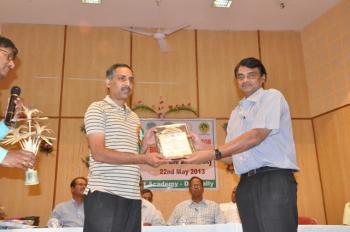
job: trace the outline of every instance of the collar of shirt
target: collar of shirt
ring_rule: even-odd
[[[257,90],[251,95],[247,98],[245,97],[239,102],[240,106],[245,107],[249,106],[251,104],[259,101],[262,95],[264,90],[263,88],[260,88]]]
[[[83,203],[83,202],[80,204],[72,198],[71,200],[72,204],[76,207],[78,207],[84,204]]]
[[[127,104],[124,104],[124,107],[122,107],[117,104],[111,99],[109,95],[108,95],[104,98],[104,102],[105,101],[110,104],[114,106],[118,111],[125,112],[129,113],[131,111],[129,107],[128,108]]]
[[[205,200],[206,199],[203,199],[199,202],[198,203],[191,200],[190,200],[189,204],[190,202],[189,206],[192,207],[202,206],[206,206],[207,204]]]

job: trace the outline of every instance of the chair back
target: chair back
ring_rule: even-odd
[[[311,217],[301,216],[299,216],[298,219],[298,224],[301,225],[311,225],[318,224],[317,220]]]

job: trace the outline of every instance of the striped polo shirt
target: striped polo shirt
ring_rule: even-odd
[[[118,106],[109,96],[106,96],[104,100],[92,103],[85,114],[85,119],[84,119],[86,134],[103,133],[105,136],[105,146],[109,149],[122,152],[129,152],[138,155],[139,132],[141,125],[139,117],[127,106],[123,107]],[[131,165],[111,164],[95,161],[90,153],[88,183],[85,192],[98,190],[99,191],[108,193],[131,199],[141,199],[140,194],[139,187],[140,169],[138,165]]]

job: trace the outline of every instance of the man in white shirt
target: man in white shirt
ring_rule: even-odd
[[[160,211],[156,209],[156,207],[151,203],[152,202],[143,198],[142,199],[142,203],[141,214],[142,222],[143,226],[158,226],[165,225],[165,222],[163,217]],[[144,191],[144,183],[141,177],[140,178],[140,188],[141,196]],[[152,195],[152,200],[153,198],[153,193]]]
[[[84,191],[87,185],[87,179],[84,177],[76,177],[71,181],[70,188],[71,186],[72,199],[68,201],[58,204],[53,211],[50,218],[48,222],[48,227],[83,227],[84,221],[84,202],[83,204],[84,196]],[[50,225],[55,223],[54,222],[58,225]]]
[[[177,205],[173,211],[168,221],[168,225],[177,225],[194,224],[198,225],[211,224],[220,224],[225,222],[219,207],[217,203],[203,198],[204,188],[203,184],[203,180],[195,176],[190,179],[189,184],[189,191],[191,195],[191,199],[182,202]]]
[[[224,216],[226,224],[227,223],[241,223],[241,222],[237,206],[236,201],[236,187],[234,187],[231,197],[231,202],[225,203],[220,204],[220,208]]]

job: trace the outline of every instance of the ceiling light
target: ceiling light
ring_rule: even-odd
[[[93,4],[101,4],[101,0],[82,0],[82,3]]]
[[[232,2],[232,0],[213,0],[212,6],[216,8],[229,8]]]

